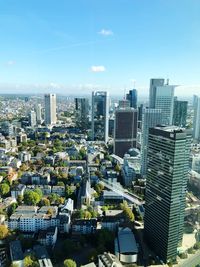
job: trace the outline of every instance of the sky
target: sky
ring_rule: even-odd
[[[176,89],[176,94],[182,96],[189,96],[200,93],[200,0],[194,0],[18,0],[0,0],[0,93],[36,93],[53,92],[63,94],[82,94],[89,93],[93,90],[108,90],[111,94],[122,95],[133,87],[138,88],[138,95],[147,95],[148,91],[150,78],[169,78],[171,84],[182,85]]]

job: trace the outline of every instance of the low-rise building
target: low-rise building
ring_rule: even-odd
[[[22,184],[18,184],[18,185],[13,186],[11,190],[11,197],[16,198],[16,200],[18,196],[23,196],[26,188],[26,186]]]
[[[134,236],[133,233],[130,228],[123,228],[119,229],[117,237],[115,240],[115,254],[119,261],[123,263],[124,264],[128,264],[135,263],[137,262],[138,252],[138,247]]]
[[[53,265],[51,261],[47,251],[45,247],[40,245],[35,245],[33,248],[34,251],[37,259],[38,259],[39,265],[41,267],[53,267]]]
[[[57,207],[53,206],[44,206],[40,208],[32,206],[19,206],[16,210],[10,217],[8,221],[8,227],[13,230],[17,229],[23,232],[37,232],[40,230],[45,230],[52,226],[58,226],[59,224],[59,220],[57,216],[58,215],[58,211]]]
[[[54,247],[55,244],[57,240],[58,228],[56,227],[50,227],[46,230],[41,230],[39,231],[37,241],[41,244],[47,246]]]
[[[12,264],[17,266],[21,267],[25,266],[23,264],[23,262],[24,257],[21,245],[21,242],[18,240],[14,241],[11,241],[9,245],[10,247],[10,255]]]
[[[79,219],[75,220],[72,224],[72,233],[77,234],[91,234],[96,232],[97,228],[97,219]]]
[[[65,186],[52,186],[52,193],[54,193],[62,197],[65,196]]]
[[[116,231],[117,227],[124,221],[124,217],[123,212],[122,210],[108,210],[104,212],[103,211],[103,215],[101,223],[102,228],[105,228],[110,230],[111,231]]]
[[[98,256],[98,266],[101,267],[122,267],[122,264],[121,263],[116,256],[110,253],[104,252],[104,254]]]

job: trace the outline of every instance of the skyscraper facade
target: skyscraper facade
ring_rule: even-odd
[[[173,125],[175,125],[180,127],[184,127],[186,126],[187,114],[187,108],[188,102],[186,101],[178,101],[176,98],[174,101],[173,121]]]
[[[131,107],[136,109],[137,107],[137,90],[135,89],[131,89],[133,90],[129,90],[129,92],[126,96],[126,99],[129,100],[130,104],[130,108]]]
[[[126,152],[127,153],[130,148],[136,148],[137,130],[137,110],[132,108],[120,108],[116,110],[115,115],[114,136],[114,153],[122,158]]]
[[[32,110],[31,112],[30,110],[29,119],[29,123],[31,127],[35,127],[37,123],[36,122],[36,112]]]
[[[147,180],[145,202],[144,230],[145,238],[154,252],[165,262],[176,259],[178,245],[182,242],[183,231],[185,208],[186,193],[187,185],[187,178],[189,166],[189,154],[191,138],[191,134],[184,129],[179,128],[175,126],[169,126],[167,127],[157,127],[149,129],[148,154],[148,161]]]
[[[194,110],[193,127],[193,138],[198,141],[200,141],[200,97],[199,97],[195,95],[193,101]]]
[[[55,124],[57,120],[56,113],[56,94],[46,94],[45,97],[45,124],[50,125]]]
[[[38,124],[40,124],[42,121],[42,108],[41,104],[37,104],[35,105],[36,119]]]
[[[151,79],[150,82],[149,104],[149,107],[152,108],[157,109],[161,109],[162,111],[162,124],[167,125],[172,125],[173,117],[174,96],[174,90],[175,86],[167,84],[164,84],[164,79]]]
[[[92,140],[97,141],[102,141],[107,142],[108,140],[108,126],[109,120],[109,96],[108,92],[104,91],[94,91],[92,94]]]
[[[75,98],[75,107],[76,115],[76,119],[78,123],[81,128],[87,128],[89,120],[89,100],[86,98]]]
[[[162,111],[161,109],[157,109],[145,108],[144,107],[142,115],[141,138],[141,173],[142,175],[146,175],[147,171],[147,153],[148,145],[149,129],[161,124],[162,122]]]

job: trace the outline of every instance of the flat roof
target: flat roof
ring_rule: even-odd
[[[138,249],[134,234],[132,232],[130,228],[125,228],[120,230],[119,229],[118,236],[119,251],[121,254],[126,253],[131,253],[135,254],[138,253]]]
[[[10,244],[10,250],[11,260],[14,261],[19,261],[24,259],[23,250],[22,252],[21,242],[18,240],[14,241],[11,241]]]

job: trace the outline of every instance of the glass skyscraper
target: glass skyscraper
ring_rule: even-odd
[[[175,86],[173,85],[165,84],[164,83],[164,79],[151,79],[150,82],[150,88],[149,107],[152,108],[157,109],[161,109],[162,111],[162,124],[167,125],[172,125],[173,117],[174,96],[174,90]]]
[[[144,230],[145,238],[153,251],[165,262],[176,259],[178,245],[181,244],[183,233],[185,205],[189,159],[189,154],[191,138],[191,134],[184,129],[173,126],[169,127],[157,127],[149,129],[148,154],[148,161],[147,180],[145,202]]]
[[[180,127],[184,127],[186,126],[187,114],[187,108],[188,102],[186,101],[180,101],[175,99],[174,101],[174,105],[173,120],[173,125],[179,126]]]
[[[108,140],[108,133],[109,113],[109,97],[108,92],[104,91],[94,91],[92,94],[92,140],[97,141],[102,141],[107,142]]]
[[[126,99],[129,100],[130,104],[130,108],[131,107],[136,109],[137,107],[137,90],[135,89],[131,89],[133,90],[129,90],[129,92],[126,96]]]

